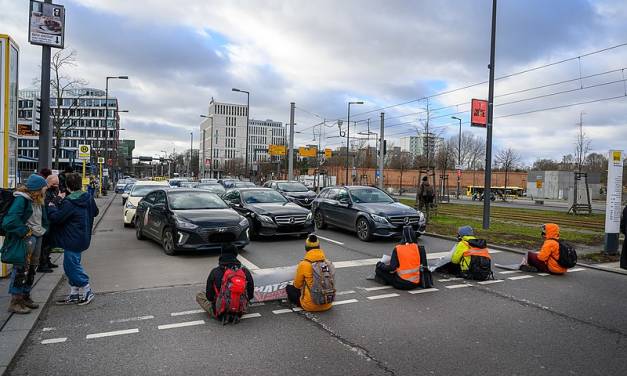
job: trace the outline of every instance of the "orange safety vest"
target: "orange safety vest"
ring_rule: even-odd
[[[397,275],[401,278],[412,283],[418,284],[420,281],[420,267],[421,263],[419,249],[416,243],[406,243],[408,244],[397,245],[395,248],[399,263],[399,266],[396,270]]]
[[[489,259],[491,259],[489,252],[487,248],[482,249],[476,248],[471,248],[463,253],[464,258],[465,257],[472,256],[477,256],[486,257]]]

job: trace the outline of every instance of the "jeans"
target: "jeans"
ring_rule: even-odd
[[[527,257],[527,264],[536,268],[541,272],[548,273],[550,273],[550,271],[547,263],[538,259],[538,254],[534,252],[528,252]]]
[[[65,249],[64,252],[64,256],[63,265],[64,271],[69,281],[70,286],[77,287],[81,288],[85,286],[89,283],[89,276],[85,273],[83,268],[81,264],[81,252],[75,252]]]
[[[29,295],[34,282],[35,273],[36,275],[35,269],[39,264],[39,260],[42,242],[42,237],[32,236],[25,240],[27,247],[26,263],[23,265],[14,265],[12,270],[9,288],[9,293],[13,295]]]
[[[289,302],[301,308],[301,304],[300,299],[301,293],[300,289],[299,289],[292,285],[288,284],[286,287],[286,291],[287,297]]]

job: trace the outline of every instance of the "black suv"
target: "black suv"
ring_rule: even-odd
[[[316,197],[316,193],[308,189],[303,183],[296,181],[278,180],[280,181],[271,181],[264,184],[264,186],[275,190],[281,193],[289,200],[305,208],[311,208],[312,202]]]
[[[411,225],[419,237],[425,232],[426,224],[425,216],[421,212],[401,203],[397,202],[385,192],[376,188],[365,186],[346,186],[344,187],[333,187],[325,188],[313,202],[312,209],[316,227],[322,229],[329,225],[344,228],[356,232],[359,239],[363,241],[370,241],[373,236],[388,237],[396,237],[401,235],[403,226]]]

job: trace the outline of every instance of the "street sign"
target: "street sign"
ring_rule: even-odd
[[[543,184],[542,180],[536,180],[536,187],[537,189],[541,189],[543,186]]]
[[[272,144],[268,145],[268,151],[271,156],[285,156],[286,154],[286,149],[287,149],[285,145],[275,145]]]
[[[78,159],[83,160],[89,160],[90,158],[91,153],[90,150],[90,145],[82,144],[78,146],[80,147],[79,148]]]
[[[90,180],[88,179],[90,178],[84,177],[82,179],[82,185],[84,186],[89,185]]]
[[[109,169],[103,169],[102,174],[103,177],[108,177],[109,175]]]
[[[104,158],[103,157],[99,157],[98,159],[98,163],[101,164],[105,163],[104,162]]]
[[[315,147],[309,147],[311,148],[303,147],[299,147],[299,151],[298,152],[299,156],[313,158],[317,156],[317,148]]]
[[[327,147],[324,151],[324,154],[325,158],[331,158],[332,156],[332,150],[328,148]]]
[[[460,164],[456,164],[458,165],[455,165],[455,169],[458,170],[462,170],[463,168],[464,167]]]
[[[487,125],[487,110],[488,102],[485,100],[476,99],[472,99],[471,104],[471,126],[476,127],[481,127],[485,128]]]
[[[28,35],[30,44],[47,46],[64,49],[65,17],[65,10],[62,5],[47,3],[40,1],[30,0],[29,25],[29,31]]]
[[[620,229],[620,222],[622,211],[621,201],[622,197],[623,154],[621,150],[610,150],[609,155],[608,167],[607,190],[605,224],[605,233],[618,234]]]

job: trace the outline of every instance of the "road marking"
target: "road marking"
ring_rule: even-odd
[[[470,284],[457,284],[455,285],[446,285],[445,287],[449,289],[454,289],[468,287],[472,287],[472,285]]]
[[[513,274],[520,273],[523,271],[517,270],[511,270],[507,271],[501,271],[498,273],[506,275],[509,274]]]
[[[121,323],[133,321],[140,321],[145,320],[154,319],[155,317],[151,315],[146,315],[148,316],[142,316],[130,318],[114,320],[111,320],[110,323]]]
[[[344,243],[328,238],[319,235],[315,235],[319,238],[332,243],[339,245],[344,245]]]
[[[583,268],[574,268],[567,271],[570,272],[575,272],[584,271],[587,269]]]
[[[298,312],[303,310],[303,309],[299,307],[296,307],[292,308],[293,313],[294,312]]]
[[[375,265],[379,260],[380,262],[380,258],[372,258],[368,259],[362,259],[358,260],[344,261],[334,262],[333,264],[337,270],[338,267],[339,268],[343,268],[359,266],[366,266]]]
[[[251,314],[246,314],[241,316],[241,319],[245,319],[252,318],[261,317],[261,314],[259,313],[249,313]]]
[[[543,276],[548,276],[551,274],[549,273],[537,273],[538,276],[542,276],[545,277]]]
[[[248,306],[251,307],[265,306],[265,303],[263,302],[259,302],[257,303],[253,303]]]
[[[41,344],[49,344],[62,343],[66,341],[67,339],[67,337],[64,337],[60,338],[55,338],[43,340],[42,339]]]
[[[357,299],[347,299],[349,300],[334,301],[332,304],[333,306],[347,304],[359,302],[358,301]]]
[[[522,275],[520,276],[510,277],[507,279],[512,280],[518,280],[532,278],[534,277],[531,275]]]
[[[130,329],[114,331],[90,334],[86,335],[86,339],[92,339],[106,337],[122,335],[137,333],[139,332],[139,328],[133,328],[135,329]]]
[[[396,297],[400,296],[399,294],[395,293],[389,293],[391,294],[386,294],[371,296],[367,297],[367,299],[372,300],[384,299],[387,298]]]
[[[365,291],[375,291],[387,289],[391,289],[393,287],[391,286],[376,286],[378,287],[374,287],[364,288]]]
[[[348,290],[344,291],[341,291],[336,293],[336,296],[351,294],[355,293],[355,291],[353,290]]]
[[[45,332],[52,331],[56,330],[56,328],[54,327],[46,327],[41,330]]]
[[[251,262],[240,254],[237,257],[241,264],[250,270],[259,270],[260,268]]]
[[[505,281],[500,279],[497,279],[493,280],[489,280],[477,282],[478,284],[483,285],[487,285],[497,283],[503,282]]]
[[[199,310],[192,310],[188,311],[176,312],[169,314],[172,316],[178,316],[194,314],[206,312],[206,311],[202,309],[197,309]]]
[[[195,321],[191,321],[176,323],[171,324],[159,325],[157,328],[160,330],[183,327],[201,325],[205,324],[205,320],[197,320]]]
[[[407,291],[411,294],[417,294],[433,292],[439,291],[439,289],[435,288],[428,288],[426,289],[413,290]]]
[[[289,309],[285,309],[273,310],[272,313],[275,314],[279,315],[277,314],[291,313],[293,312],[292,309],[287,308]]]
[[[463,278],[455,277],[454,278],[440,279],[437,281],[441,282],[445,282],[454,281],[463,280]]]

